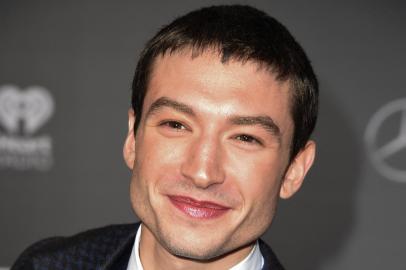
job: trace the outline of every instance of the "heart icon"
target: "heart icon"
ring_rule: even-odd
[[[49,92],[44,87],[38,86],[31,86],[22,92],[17,86],[11,85],[5,85],[0,87],[0,124],[10,133],[17,133],[19,130],[20,122],[23,121],[23,130],[24,134],[32,134],[36,131],[52,116],[54,109],[54,102]]]

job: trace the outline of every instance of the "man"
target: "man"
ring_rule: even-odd
[[[315,143],[309,139],[317,118],[318,94],[317,80],[304,51],[284,27],[266,14],[251,7],[238,5],[210,7],[198,10],[177,19],[157,33],[142,52],[133,81],[132,107],[129,111],[128,132],[123,151],[125,160],[132,173],[130,192],[133,208],[142,224],[119,225],[88,231],[71,237],[46,239],[32,246],[21,255],[12,269],[258,269],[283,269],[271,249],[259,238],[270,225],[275,214],[278,198],[289,198],[299,189],[315,157]]]

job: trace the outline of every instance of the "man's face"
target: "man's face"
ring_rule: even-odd
[[[130,193],[133,208],[145,226],[145,230],[151,233],[159,244],[172,254],[198,259],[212,258],[250,244],[262,234],[271,223],[279,196],[288,197],[296,191],[303,179],[292,179],[301,182],[293,187],[284,187],[285,172],[289,164],[289,152],[293,129],[293,123],[290,113],[290,92],[288,84],[276,81],[270,72],[249,61],[245,63],[232,60],[222,64],[217,53],[207,52],[195,58],[186,52],[170,54],[156,58],[143,107],[143,114],[135,139],[132,130],[133,117],[130,112],[130,128],[124,152],[127,163],[133,171]],[[293,177],[299,174],[293,170]]]

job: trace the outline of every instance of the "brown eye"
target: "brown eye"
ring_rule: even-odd
[[[257,139],[252,136],[244,134],[243,134],[236,136],[236,139],[246,143],[257,144],[262,145],[262,143]]]
[[[180,130],[185,129],[187,128],[182,124],[180,122],[174,121],[165,121],[160,124],[160,126],[165,126],[172,129],[176,129]]]

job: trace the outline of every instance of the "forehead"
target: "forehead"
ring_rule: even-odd
[[[229,113],[249,115],[268,115],[280,123],[282,129],[288,129],[292,122],[290,111],[291,90],[288,82],[282,82],[277,80],[275,75],[269,70],[253,61],[242,62],[231,58],[226,63],[222,62],[220,54],[214,51],[205,51],[195,56],[190,49],[178,52],[165,54],[157,57],[153,65],[148,88],[144,103],[144,109],[157,99],[163,96],[172,98],[195,107],[199,111],[218,116]]]

